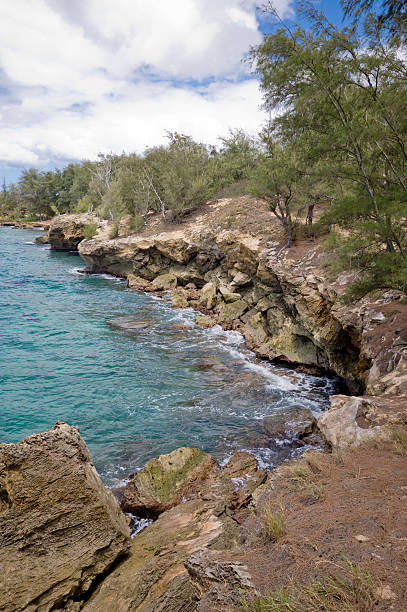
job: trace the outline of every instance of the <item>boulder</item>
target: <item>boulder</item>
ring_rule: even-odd
[[[252,278],[248,275],[242,272],[237,272],[234,276],[230,284],[232,288],[237,288],[245,286],[251,283],[252,282]]]
[[[175,288],[177,285],[177,277],[173,274],[169,273],[167,274],[162,274],[156,277],[152,282],[151,286],[153,291],[167,290]]]
[[[128,288],[140,291],[147,291],[151,290],[151,283],[147,280],[133,274],[128,274],[127,277],[127,286]]]
[[[73,251],[78,250],[78,244],[86,238],[92,237],[87,234],[87,228],[93,228],[97,230],[99,219],[93,215],[87,213],[76,215],[60,215],[56,217],[51,221],[48,234],[50,246],[52,250],[61,251]]]
[[[216,285],[212,282],[207,282],[202,288],[200,293],[201,301],[205,302],[208,310],[211,310],[217,303],[217,290]]]
[[[227,324],[231,324],[235,320],[240,318],[244,313],[248,307],[247,303],[241,299],[230,303],[226,303],[222,302],[219,307],[219,321]]]
[[[139,472],[126,485],[121,502],[122,510],[135,514],[140,517],[155,518],[165,511],[180,503],[182,499],[202,489],[204,484],[218,469],[218,464],[211,456],[198,449],[181,447],[166,455],[162,455],[147,462],[146,466]]]
[[[200,579],[191,576],[184,564],[189,557],[203,548],[223,550],[233,548],[237,543],[239,535],[239,526],[219,505],[218,499],[208,500],[196,498],[178,505],[160,515],[157,520],[134,538],[129,556],[105,578],[82,608],[84,612],[118,611],[123,612],[132,612],[136,610],[140,612],[194,612],[207,585],[196,586]],[[242,566],[242,578],[245,573]]]
[[[285,412],[264,417],[263,422],[263,428],[268,435],[272,437],[281,437],[287,435],[301,438],[315,432],[317,422],[311,411],[308,409],[291,409],[288,413]]]
[[[201,550],[189,556],[184,563],[191,580],[199,595],[198,611],[241,609],[243,600],[245,594],[254,594],[254,586],[248,568],[241,562],[224,559],[224,553],[217,551],[212,551],[207,548],[202,548]]]
[[[240,534],[239,523],[230,514],[252,501],[253,491],[265,481],[266,473],[262,470],[258,470],[255,458],[248,453],[240,452],[234,454],[222,470],[210,468],[206,479],[200,483],[193,497],[160,514],[157,520],[134,538],[129,555],[119,566],[115,567],[97,588],[82,609],[87,612],[98,612],[102,610],[117,610],[121,612],[140,611],[183,612],[225,610],[234,609],[241,604],[242,592],[253,589],[252,582],[247,567],[237,561],[228,559],[228,552],[236,546]],[[165,456],[168,461],[173,453]]]
[[[34,241],[37,244],[48,244],[49,242],[48,230],[41,235],[36,237]]]
[[[178,294],[173,294],[171,297],[171,308],[181,308],[179,309],[187,308],[189,305],[187,298],[182,295]]]
[[[78,606],[95,579],[105,572],[117,558],[126,553],[130,546],[129,530],[126,519],[111,492],[105,489],[91,461],[89,453],[78,429],[58,422],[53,428],[43,433],[33,435],[16,444],[0,444],[0,565],[2,569],[0,581],[0,609],[5,612],[20,610],[33,610],[70,609],[70,605]]]
[[[403,397],[376,398],[372,397],[352,397],[341,395],[337,395],[330,398],[331,407],[318,418],[317,425],[327,444],[332,448],[341,449],[351,446],[355,446],[378,437],[382,438],[389,437],[391,430],[391,426],[396,426],[407,419],[407,403]]]
[[[198,325],[204,328],[210,328],[214,327],[217,323],[216,320],[211,317],[203,315],[199,315],[195,318],[194,322]]]

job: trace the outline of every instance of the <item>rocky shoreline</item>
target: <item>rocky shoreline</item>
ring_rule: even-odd
[[[344,455],[339,464],[309,457],[294,466],[296,484],[304,479],[305,500],[300,507],[287,486],[286,466],[269,474],[259,469],[250,453],[236,453],[222,469],[211,456],[196,449],[180,449],[149,462],[143,470],[129,477],[121,502],[123,510],[155,521],[131,540],[126,520],[112,496],[104,489],[77,429],[59,423],[46,433],[32,436],[17,444],[0,445],[0,513],[2,517],[3,563],[7,570],[0,606],[2,610],[80,610],[199,611],[236,610],[261,587],[263,545],[253,566],[253,520],[263,516],[263,509],[285,503],[294,520],[321,504],[323,488],[329,503],[329,485],[352,454],[352,447],[362,448],[357,461],[370,460],[369,444],[380,445],[379,454],[393,453],[395,431],[407,424],[407,307],[400,292],[386,292],[346,306],[339,299],[353,275],[332,278],[326,266],[327,255],[317,240],[282,250],[280,242],[260,233],[246,233],[216,225],[217,215],[204,215],[181,228],[128,236],[124,224],[116,238],[109,238],[110,226],[89,215],[55,217],[44,239],[56,250],[78,250],[88,273],[107,273],[126,278],[129,288],[163,295],[170,291],[173,308],[193,307],[198,313],[196,323],[209,327],[216,324],[241,332],[249,348],[262,358],[301,367],[311,372],[331,372],[345,380],[351,395],[332,395],[331,406],[315,423],[307,423],[301,435],[322,435],[328,448]],[[398,596],[389,588],[383,596],[377,591],[379,610],[390,610]],[[284,544],[280,548],[276,537],[269,547],[282,569],[285,565]],[[357,505],[350,490],[342,493],[342,502]],[[85,227],[95,225],[97,234],[85,240]],[[100,512],[100,524],[94,523]]]

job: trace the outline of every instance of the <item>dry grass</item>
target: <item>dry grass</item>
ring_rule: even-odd
[[[404,430],[398,429],[393,432],[394,446],[395,449],[398,454],[403,456],[407,455],[407,434]]]
[[[318,462],[310,456],[306,458],[306,463],[297,463],[290,467],[286,472],[286,477],[292,487],[298,489],[302,489],[310,495],[312,499],[318,500],[323,498],[324,492],[323,484],[320,479],[321,468]]]
[[[345,559],[341,565],[335,565],[332,572],[325,573],[318,579],[304,585],[292,584],[288,587],[265,595],[256,594],[253,598],[242,601],[242,610],[250,612],[371,612],[376,606],[378,600],[379,584],[369,571]]]
[[[264,505],[260,513],[260,517],[262,525],[262,532],[266,541],[275,542],[284,534],[286,521],[285,509],[282,503],[280,503],[279,508],[275,509],[269,504]]]

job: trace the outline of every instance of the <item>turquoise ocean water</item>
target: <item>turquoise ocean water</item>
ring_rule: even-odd
[[[172,310],[166,301],[127,290],[124,281],[104,275],[84,275],[77,272],[84,264],[77,254],[50,252],[49,247],[32,244],[39,232],[0,227],[0,442],[15,442],[30,434],[45,430],[59,420],[78,426],[89,447],[96,466],[106,484],[117,485],[127,474],[140,468],[149,458],[183,445],[196,446],[212,453],[222,462],[235,450],[245,449],[254,452],[263,466],[271,466],[295,450],[289,442],[273,441],[264,435],[261,425],[264,415],[278,415],[294,406],[310,408],[317,412],[326,409],[328,394],[332,392],[334,381],[296,373],[259,360],[243,346],[241,337],[235,332],[225,332],[218,328],[203,330],[193,325],[195,313],[190,310]],[[147,322],[148,327],[132,334],[112,328],[106,323],[110,318],[128,314]]]

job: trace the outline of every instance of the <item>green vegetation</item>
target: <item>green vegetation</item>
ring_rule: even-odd
[[[264,538],[268,541],[276,541],[284,534],[286,519],[285,510],[281,502],[279,509],[275,510],[269,505],[265,504],[261,510],[260,516]]]
[[[400,429],[393,431],[394,445],[394,446],[398,454],[403,455],[401,456],[407,455],[407,435],[406,431]]]
[[[353,269],[359,272],[345,299],[352,300],[376,289],[407,289],[407,114],[405,104],[407,93],[407,73],[405,53],[407,15],[404,3],[397,0],[342,0],[344,14],[354,20],[348,26],[336,27],[310,1],[298,0],[297,8],[308,28],[299,25],[289,26],[279,19],[270,2],[263,9],[263,18],[269,21],[268,33],[260,44],[250,50],[248,59],[259,80],[264,96],[264,107],[270,120],[256,139],[237,129],[221,139],[218,147],[197,142],[187,135],[167,132],[167,144],[147,149],[143,154],[99,155],[98,161],[70,164],[63,170],[40,172],[34,169],[25,170],[16,185],[4,186],[0,196],[0,214],[9,218],[42,217],[65,212],[93,212],[115,224],[111,235],[118,235],[120,220],[125,216],[132,216],[135,232],[140,230],[154,211],[170,222],[179,222],[188,211],[211,198],[250,193],[265,200],[283,228],[288,248],[297,239],[325,235],[327,247],[335,253],[332,259],[334,270]]]
[[[300,585],[292,584],[288,588],[280,589],[267,595],[257,595],[250,599],[243,602],[243,610],[250,612],[344,612],[369,612],[374,609],[378,599],[378,584],[370,572],[346,559],[343,564],[335,567],[336,571],[323,574],[321,578]]]
[[[95,222],[91,222],[84,225],[83,232],[84,237],[88,240],[94,237],[96,233],[97,229],[97,225]]]

